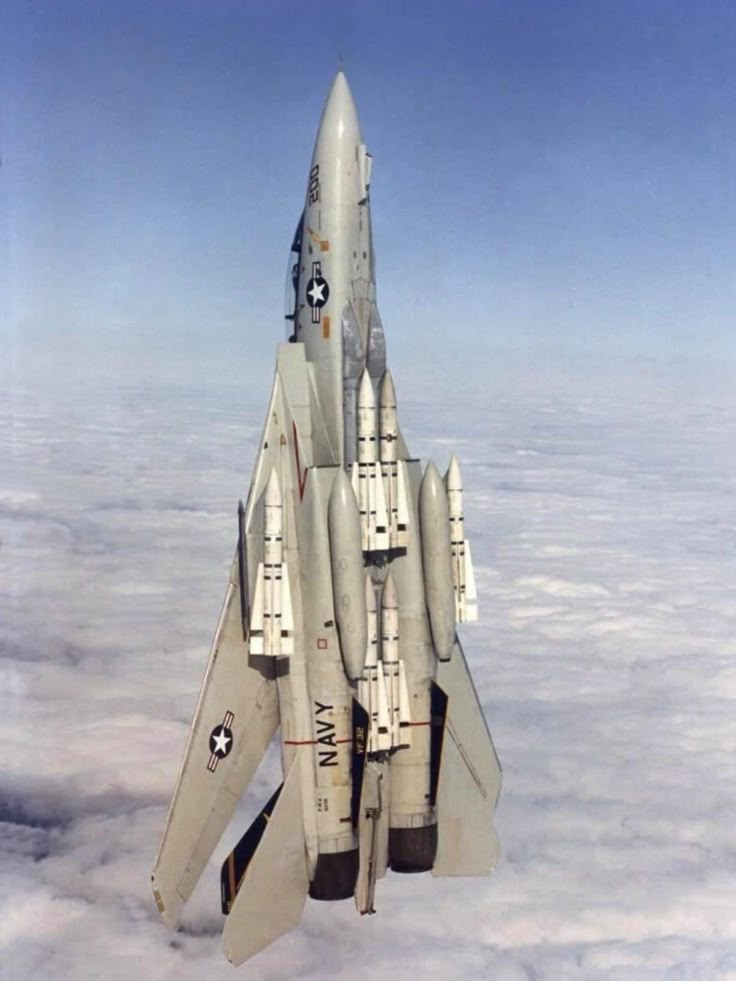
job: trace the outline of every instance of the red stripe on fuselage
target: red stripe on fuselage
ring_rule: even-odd
[[[283,745],[294,745],[298,746],[305,745],[316,745],[321,741],[313,739],[311,740],[284,740]],[[353,742],[352,737],[349,738],[336,740],[335,739],[334,744],[343,744]]]

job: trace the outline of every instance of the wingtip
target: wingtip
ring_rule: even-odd
[[[162,893],[156,878],[155,871],[151,875],[151,887],[155,903],[159,914],[165,925],[170,929],[174,929],[177,924],[181,910],[184,904],[182,900],[178,903],[170,901],[164,901]]]

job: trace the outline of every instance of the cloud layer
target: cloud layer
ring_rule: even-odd
[[[379,886],[377,917],[358,918],[351,903],[307,904],[303,924],[241,969],[243,977],[278,977],[568,979],[736,978],[736,918],[732,909],[736,868],[736,637],[734,395],[716,371],[620,364],[603,369],[585,363],[551,370],[524,364],[491,379],[485,392],[464,393],[456,377],[439,383],[431,400],[395,366],[400,421],[413,449],[444,467],[453,448],[460,458],[466,490],[466,519],[478,575],[482,623],[463,632],[465,648],[504,768],[504,788],[497,818],[503,858],[488,880],[448,880],[390,875]],[[16,365],[3,380],[0,427],[11,440],[0,488],[0,735],[0,978],[190,979],[234,977],[220,950],[218,863],[278,780],[278,753],[269,754],[175,934],[160,923],[150,892],[149,876],[224,589],[234,540],[236,498],[245,494],[266,400],[267,379],[201,371],[170,377],[148,364],[116,372],[113,359],[81,372],[49,369],[41,359],[32,369]]]

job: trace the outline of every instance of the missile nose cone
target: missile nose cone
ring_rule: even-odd
[[[462,490],[462,484],[460,470],[458,462],[454,454],[451,457],[445,479],[446,488],[451,491]]]
[[[358,399],[358,404],[361,409],[375,409],[375,396],[370,376],[368,370],[365,368],[361,377]]]
[[[389,609],[396,609],[398,606],[397,594],[390,569],[387,574],[384,582],[382,598],[382,607],[384,610]]]
[[[366,574],[365,580],[366,598],[366,608],[368,613],[371,614],[376,613],[377,608],[375,590],[370,575]]]
[[[265,504],[271,506],[281,506],[282,502],[281,492],[276,469],[272,468],[266,488],[265,497]]]
[[[396,395],[395,388],[390,371],[387,369],[384,374],[380,391],[380,408],[396,407]]]

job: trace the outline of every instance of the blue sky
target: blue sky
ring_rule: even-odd
[[[2,30],[2,198],[10,305],[2,308],[17,349],[39,337],[65,346],[81,339],[187,356],[207,348],[243,351],[268,364],[281,333],[286,252],[303,197],[308,162],[322,102],[342,57],[370,148],[375,156],[373,199],[379,295],[391,352],[408,356],[420,340],[432,356],[446,349],[448,336],[463,338],[471,366],[476,350],[554,353],[734,356],[736,172],[736,10],[727,3],[466,3],[447,3],[13,3],[6,5]]]

